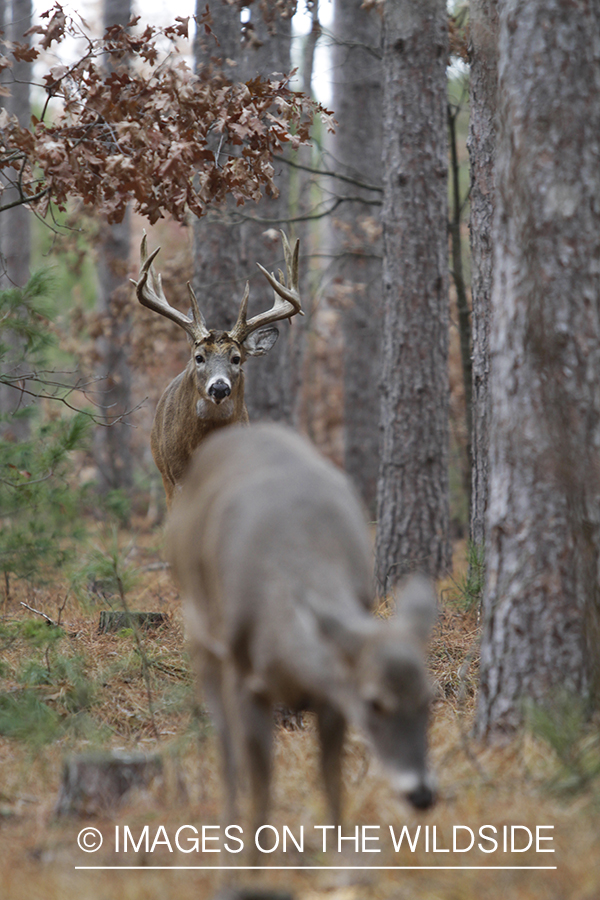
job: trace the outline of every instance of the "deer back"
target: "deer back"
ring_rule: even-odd
[[[306,441],[280,425],[259,425],[248,428],[233,428],[212,437],[197,451],[170,523],[170,544],[175,569],[185,595],[194,597],[198,571],[202,571],[207,608],[214,605],[220,639],[246,617],[250,606],[256,619],[270,623],[283,607],[292,606],[311,592],[323,594],[323,602],[347,604],[348,611],[372,607],[371,548],[362,505],[345,477],[320,456]],[[277,595],[283,581],[285,585],[284,595]],[[214,598],[225,596],[224,604]]]

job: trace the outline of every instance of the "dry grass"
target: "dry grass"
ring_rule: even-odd
[[[209,724],[193,715],[193,695],[177,598],[168,571],[144,568],[157,560],[157,535],[137,533],[135,559],[141,578],[129,597],[130,608],[168,612],[169,627],[142,639],[150,667],[151,711],[139,656],[132,635],[98,635],[99,607],[85,610],[71,600],[62,615],[68,635],[59,651],[84,660],[86,678],[95,685],[95,697],[85,716],[93,731],[67,730],[59,739],[40,747],[0,737],[0,897],[10,900],[134,900],[210,898],[235,876],[238,884],[290,891],[297,900],[408,900],[412,898],[455,900],[484,897],[488,900],[596,900],[600,895],[600,787],[596,782],[586,792],[558,799],[547,787],[557,764],[547,746],[528,735],[503,747],[483,748],[470,739],[477,678],[477,620],[447,600],[432,642],[430,660],[436,693],[431,733],[431,757],[440,780],[440,801],[434,809],[421,816],[394,801],[357,735],[350,738],[346,756],[345,836],[354,834],[355,825],[379,826],[380,853],[355,853],[348,841],[341,855],[335,848],[323,853],[318,825],[325,824],[324,799],[319,784],[315,737],[310,718],[302,731],[278,731],[272,823],[281,834],[286,824],[296,837],[304,826],[305,850],[263,854],[260,859],[271,871],[230,873],[149,869],[154,866],[240,865],[244,860],[232,854],[170,852],[164,844],[151,852],[114,853],[115,828],[127,825],[135,836],[147,825],[152,839],[161,825],[172,842],[181,825],[219,825],[218,747]],[[159,751],[165,760],[165,777],[147,793],[139,793],[108,817],[90,820],[54,818],[63,757],[96,745],[131,750]],[[407,826],[413,835],[418,825],[437,828],[437,848],[451,846],[453,825],[465,825],[475,830],[484,825],[553,826],[555,854],[426,852],[423,839],[413,854],[405,846],[394,854],[389,829]],[[59,581],[26,599],[18,587],[4,611],[4,621],[20,621],[33,615],[18,604],[23,599],[53,618],[66,591]],[[26,648],[19,641],[4,650],[2,691],[19,689],[17,676]],[[104,847],[90,855],[77,849],[77,833],[89,823],[103,832]],[[61,703],[63,684],[39,685],[40,696],[66,716]],[[555,871],[491,870],[490,866],[557,865]],[[437,866],[433,869],[375,870],[356,866]],[[117,871],[80,871],[79,865],[121,866]],[[459,870],[440,868],[459,865],[487,867]],[[274,866],[318,867],[280,871]],[[125,865],[146,866],[148,870],[126,870]],[[450,597],[453,585],[446,584],[442,596]]]

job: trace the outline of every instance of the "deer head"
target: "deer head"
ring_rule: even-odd
[[[191,285],[187,284],[191,305],[191,317],[170,306],[165,296],[160,275],[156,273],[153,263],[161,247],[148,256],[146,234],[141,240],[141,267],[138,281],[134,282],[138,299],[141,304],[178,324],[187,334],[192,347],[191,358],[195,371],[198,391],[203,400],[217,406],[230,396],[240,380],[241,367],[248,356],[261,356],[268,352],[277,340],[278,330],[274,323],[298,314],[303,315],[299,296],[298,275],[299,240],[292,251],[286,236],[282,231],[287,280],[279,269],[279,281],[259,263],[256,263],[274,289],[274,302],[272,308],[247,320],[247,307],[250,287],[247,281],[236,323],[231,330],[223,332],[209,330]]]
[[[279,279],[257,263],[275,292],[272,308],[247,320],[249,283],[245,288],[235,326],[229,331],[209,330],[191,285],[187,284],[191,305],[191,315],[186,315],[169,304],[163,291],[161,275],[156,272],[153,264],[160,247],[148,255],[146,234],[141,242],[141,267],[138,281],[133,281],[139,302],[144,306],[173,321],[185,331],[191,345],[191,356],[186,370],[169,385],[159,401],[151,436],[151,446],[155,461],[162,475],[169,506],[174,486],[179,484],[193,450],[214,427],[248,421],[244,398],[244,384],[242,366],[248,356],[262,356],[271,349],[278,337],[276,322],[303,313],[300,302],[298,278],[299,260],[299,241],[291,251],[286,235],[282,232],[286,269],[286,276],[279,270]]]

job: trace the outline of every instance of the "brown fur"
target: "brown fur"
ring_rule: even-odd
[[[159,249],[148,255],[146,236],[142,239],[140,276],[135,285],[138,298],[142,305],[176,322],[188,335],[192,348],[190,361],[184,371],[171,382],[160,399],[155,416],[151,436],[152,453],[163,480],[168,509],[171,505],[174,491],[182,481],[194,450],[211,432],[236,423],[247,424],[248,415],[244,400],[244,379],[241,367],[248,356],[261,356],[269,351],[277,339],[278,331],[273,323],[302,313],[299,294],[299,241],[291,251],[286,235],[282,232],[287,281],[280,270],[279,279],[257,264],[274,290],[274,302],[272,308],[247,320],[246,316],[249,291],[248,283],[240,305],[237,321],[231,331],[209,331],[192,288],[188,283],[191,305],[191,316],[187,316],[169,304],[163,292],[161,278],[152,265]]]

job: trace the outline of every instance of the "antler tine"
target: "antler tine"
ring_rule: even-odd
[[[187,286],[192,307],[192,314],[195,327],[203,332],[203,337],[207,337],[209,333],[209,330],[203,315],[199,307],[195,293],[190,283],[188,281]]]
[[[197,342],[208,336],[208,331],[190,287],[190,292],[193,297],[192,306],[193,318],[189,319],[185,314],[174,308],[167,301],[162,286],[162,277],[154,269],[153,262],[161,247],[156,248],[148,257],[147,244],[147,238],[144,231],[140,249],[141,261],[141,267],[138,281],[131,279],[136,288],[136,294],[139,301],[142,305],[173,321],[178,325],[183,328],[193,341]]]
[[[292,276],[290,280],[297,290],[299,289],[299,280],[298,276],[299,270],[299,240],[297,240],[292,253],[287,236],[283,230],[281,230],[282,240],[286,265],[286,269],[289,273],[291,267]],[[280,269],[280,281],[282,281],[282,274]],[[304,315],[304,313],[300,310],[300,314]]]
[[[250,333],[247,329],[247,323],[246,319],[249,294],[249,283],[247,280],[245,287],[244,293],[241,301],[237,319],[233,328],[228,333],[230,338],[241,344]]]
[[[249,288],[247,283],[245,293],[241,304],[237,322],[230,334],[233,339],[241,343],[253,332],[263,326],[291,317],[296,314],[304,315],[301,305],[299,293],[299,241],[297,240],[292,253],[286,234],[281,231],[286,266],[287,284],[283,272],[279,269],[279,281],[259,263],[256,264],[273,288],[274,292],[274,302],[271,309],[253,317],[246,322],[246,312]]]

